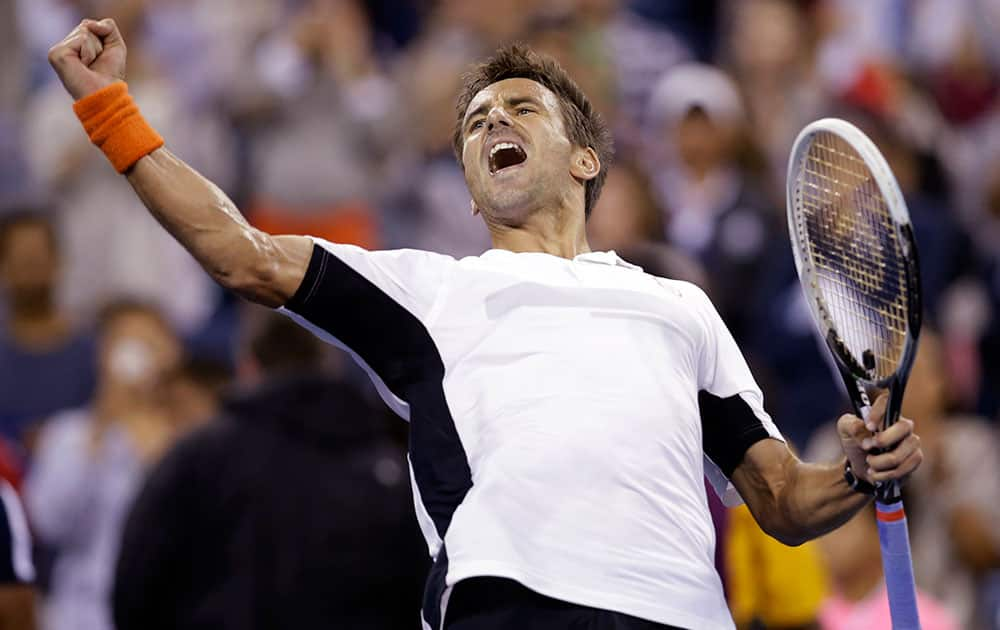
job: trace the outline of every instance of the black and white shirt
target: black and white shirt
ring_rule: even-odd
[[[730,505],[740,500],[728,479],[750,445],[766,437],[782,438],[762,406],[762,396],[737,346],[706,295],[694,285],[650,276],[611,252],[586,253],[570,260],[546,254],[494,250],[462,260],[417,250],[373,251],[317,240],[304,282],[283,310],[328,341],[350,351],[371,376],[385,401],[410,423],[410,462],[417,515],[435,561],[423,614],[426,627],[438,629],[452,584],[473,576],[505,576],[550,597],[688,628],[733,627],[713,560],[715,540],[703,480],[706,474],[718,494]]]

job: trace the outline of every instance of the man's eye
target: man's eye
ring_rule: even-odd
[[[530,113],[534,113],[532,112],[534,111],[528,108],[521,108],[517,111],[518,115],[522,115]]]
[[[470,130],[476,130],[482,127],[484,123],[485,122],[481,119],[472,123],[471,127],[470,125]]]

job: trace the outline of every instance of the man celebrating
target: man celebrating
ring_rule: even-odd
[[[270,236],[251,227],[221,191],[163,148],[163,141],[141,117],[124,84],[125,44],[112,20],[85,21],[50,52],[49,58],[71,96],[85,129],[164,227],[187,248],[218,282],[253,301],[281,309],[331,343],[347,348],[368,371],[386,402],[410,422],[410,462],[417,516],[435,561],[426,589],[423,616],[426,629],[732,628],[713,558],[714,540],[702,475],[728,503],[745,500],[761,527],[781,541],[795,545],[837,527],[870,501],[873,482],[905,478],[923,459],[909,419],[873,435],[885,407],[881,400],[868,427],[853,415],[838,421],[845,457],[839,464],[809,465],[793,456],[763,408],[761,394],[731,336],[704,293],[691,284],[649,276],[610,252],[590,252],[585,235],[586,218],[598,197],[612,152],[608,131],[582,92],[555,62],[516,45],[502,50],[468,75],[460,99],[454,142],[477,212],[488,226],[495,249],[462,260],[415,250],[373,252],[302,236]]]

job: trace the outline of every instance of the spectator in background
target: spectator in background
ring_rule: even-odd
[[[882,571],[882,563],[874,508],[870,504],[842,526],[818,540],[832,582],[833,592],[824,602],[819,613],[819,625],[822,630],[891,630],[892,624]],[[923,630],[958,630],[961,626],[953,613],[917,584],[917,603]]]
[[[359,0],[306,0],[300,3],[286,3],[285,12],[269,32],[263,34],[252,56],[256,62],[249,65],[257,86],[257,100],[267,104],[256,112],[253,126],[247,126],[251,185],[248,215],[256,227],[271,233],[310,233],[329,240],[371,247],[378,247],[378,219],[372,201],[379,184],[378,170],[385,152],[392,149],[377,132],[395,98],[374,54],[371,25]]]
[[[731,79],[718,69],[704,64],[682,64],[665,74],[654,89],[648,112],[658,146],[651,147],[648,166],[661,202],[668,212],[664,220],[668,242],[701,262],[706,268],[716,292],[718,309],[737,340],[747,339],[747,303],[753,296],[768,242],[775,229],[776,214],[768,206],[741,157],[745,140],[745,114],[739,93]]]
[[[218,415],[221,409],[223,395],[230,384],[231,376],[229,367],[214,360],[188,356],[176,372],[170,377],[168,386],[172,423],[178,434],[184,434],[201,426]]]
[[[76,332],[70,319],[58,306],[56,295],[62,261],[55,231],[47,216],[39,212],[17,212],[0,218],[0,288],[6,312],[0,332],[0,435],[7,440],[20,444],[26,429],[57,411],[82,405],[88,401],[94,385],[93,343],[90,337]]]
[[[5,62],[0,69],[0,203],[8,203],[28,193],[30,183],[24,160],[18,123],[27,85],[27,75],[22,33],[17,20],[15,1],[0,2],[0,37],[5,43]]]
[[[981,202],[981,220],[977,222],[975,237],[981,241],[983,255],[984,261],[978,285],[971,285],[972,291],[979,291],[980,321],[970,322],[980,324],[977,331],[976,326],[965,326],[971,340],[978,348],[978,354],[982,361],[977,406],[978,411],[995,422],[1000,421],[1000,369],[1000,154],[991,166],[985,193]]]
[[[31,559],[31,541],[28,526],[21,503],[16,491],[6,480],[0,479],[0,630],[32,630],[36,627],[35,610],[35,593],[32,585],[35,577],[34,569]]]
[[[479,254],[491,247],[489,233],[478,218],[471,214],[471,200],[461,168],[456,162],[450,140],[454,122],[454,96],[460,88],[460,76],[467,58],[460,43],[427,38],[414,45],[409,56],[398,67],[401,92],[410,95],[410,107],[402,108],[401,119],[393,122],[400,131],[389,159],[388,191],[384,203],[386,210],[385,234],[388,247],[415,247],[459,257]]]
[[[725,3],[723,25],[725,33],[722,57],[738,83],[747,108],[748,132],[766,159],[767,169],[761,184],[774,202],[783,204],[788,154],[796,135],[807,123],[820,117],[830,98],[815,69],[815,48],[822,37],[822,2],[811,3],[812,9],[802,8],[811,4],[782,0],[746,0]]]
[[[89,144],[57,83],[48,83],[30,97],[24,118],[25,154],[40,184],[52,195],[57,212],[55,216],[65,259],[65,281],[60,288],[60,302],[80,320],[92,319],[111,295],[130,295],[156,305],[181,334],[196,334],[207,322],[221,301],[222,292],[208,280],[195,260],[180,247],[142,209],[129,186],[116,172],[89,158]],[[193,163],[226,190],[232,187],[231,139],[218,114],[209,109],[191,110],[174,83],[160,69],[160,62],[144,45],[148,24],[143,0],[90,0],[87,6],[71,8],[115,15],[129,42],[129,89],[151,104],[145,115],[172,138],[172,143]]]
[[[919,587],[945,605],[964,628],[989,627],[978,617],[980,584],[984,575],[1000,567],[1000,535],[995,525],[1000,519],[1000,441],[995,428],[975,417],[948,414],[949,381],[944,368],[941,342],[932,329],[924,328],[903,403],[903,415],[919,418],[925,464],[908,482],[907,505],[916,581]],[[839,584],[848,600],[861,601],[868,593],[862,585],[874,586],[881,574],[873,575],[871,584],[860,578],[867,573],[833,566],[834,580],[853,582],[850,586]],[[836,454],[837,440],[835,432],[828,427],[816,434],[807,454],[811,461],[828,461]],[[878,559],[877,549],[865,551],[844,548],[839,540],[830,543],[832,555],[838,557],[867,555]],[[845,534],[877,539],[870,513],[860,531]],[[862,624],[842,627],[876,627]]]
[[[224,415],[181,440],[151,474],[132,511],[125,529],[116,575],[114,606],[117,630],[224,630],[349,628],[353,630],[416,629],[420,624],[415,614],[429,557],[414,521],[404,451],[384,434],[384,412],[363,398],[357,391],[318,372],[322,350],[314,336],[281,316],[269,315],[242,357],[238,371],[243,393],[226,403]]]
[[[588,235],[591,246],[595,251],[615,250],[619,253],[645,243],[662,242],[664,237],[662,216],[647,178],[637,165],[626,162],[618,162],[609,172],[595,210],[588,222]]]
[[[746,506],[742,505],[728,511],[728,525],[718,543],[725,551],[725,571],[728,603],[737,627],[743,630],[754,628],[765,628],[769,630],[815,629],[820,607],[828,591],[826,570],[815,540],[796,547],[786,546],[763,532]]]
[[[110,630],[112,626],[109,606],[114,564],[124,518],[148,466],[156,460],[169,442],[172,434],[165,396],[166,377],[177,367],[181,354],[181,345],[159,311],[141,303],[120,301],[107,306],[100,319],[98,384],[95,398],[88,408],[58,414],[42,428],[34,461],[25,483],[25,502],[38,538],[56,553],[50,588],[44,607],[42,627],[47,630]]]

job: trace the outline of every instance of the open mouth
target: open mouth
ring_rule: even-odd
[[[525,161],[527,157],[525,151],[519,146],[510,142],[500,142],[491,149],[489,157],[489,170],[491,175],[494,175],[503,169],[518,165]]]

